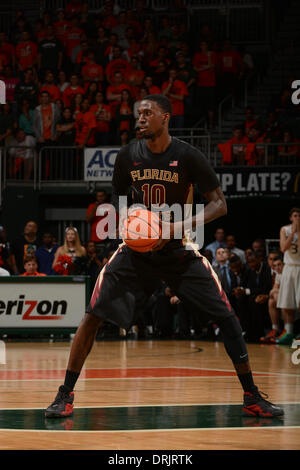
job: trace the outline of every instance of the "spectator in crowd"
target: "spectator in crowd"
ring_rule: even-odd
[[[203,249],[202,251],[202,255],[210,262],[211,265],[213,261],[213,255],[211,250],[207,249]]]
[[[217,228],[214,235],[215,241],[211,243],[205,247],[206,250],[210,250],[214,261],[215,257],[216,249],[220,247],[224,248],[226,247],[225,236],[225,232],[223,228]]]
[[[280,228],[280,248],[284,256],[284,266],[282,274],[278,296],[277,307],[278,308],[282,309],[284,328],[281,334],[276,340],[276,344],[285,345],[290,345],[293,340],[293,327],[296,309],[300,309],[300,208],[295,207],[290,210],[289,216],[291,223]]]
[[[7,241],[7,236],[5,228],[3,225],[0,225],[0,266],[3,270],[10,271],[11,271],[11,263],[10,248],[10,244],[8,240]]]
[[[225,239],[226,245],[226,249],[227,247],[231,255],[232,253],[238,256],[241,260],[244,265],[246,262],[246,260],[244,250],[240,249],[241,248],[236,247],[236,240],[234,235],[230,234],[228,234]]]
[[[81,72],[81,76],[82,76],[85,83],[85,84],[89,85],[92,81],[95,82],[100,83],[103,81],[104,77],[103,67],[100,65],[96,63],[96,60],[94,51],[90,50],[89,50],[87,54],[87,63],[82,67]]]
[[[168,97],[172,104],[172,116],[170,122],[170,128],[184,128],[184,100],[187,95],[188,97],[188,91],[185,83],[177,79],[177,72],[176,68],[171,67],[169,70],[169,80],[163,83],[162,88],[162,94]]]
[[[48,275],[54,275],[55,273],[52,267],[56,250],[58,249],[58,245],[54,243],[54,239],[53,235],[49,232],[45,232],[42,237],[42,243],[40,247],[36,251],[35,255],[38,263],[39,271]]]
[[[103,245],[105,239],[99,238],[97,234],[97,227],[98,223],[106,217],[106,215],[96,215],[98,207],[108,202],[108,196],[106,190],[98,190],[95,194],[95,201],[90,204],[87,209],[86,214],[86,222],[90,224],[90,241],[96,243],[96,248],[98,243],[99,244]]]
[[[60,99],[61,95],[61,93],[59,87],[55,84],[54,75],[52,71],[48,69],[45,73],[45,80],[43,85],[41,86],[40,90],[40,94],[46,90],[49,94],[50,98],[50,102],[55,103],[56,103],[56,101]]]
[[[266,164],[265,159],[266,152],[264,143],[266,142],[266,138],[262,128],[258,123],[250,128],[248,133],[249,143],[255,143],[254,148],[249,155],[244,155],[248,165],[253,165],[257,164],[261,165]]]
[[[16,49],[16,61],[19,72],[24,72],[27,68],[31,68],[36,66],[37,62],[38,48],[37,44],[30,39],[30,33],[27,31],[22,31],[22,40],[17,44]]]
[[[107,82],[112,85],[115,83],[115,74],[116,72],[120,72],[124,78],[130,71],[130,66],[128,61],[122,57],[122,50],[120,46],[117,45],[113,47],[113,54],[112,58],[107,65],[105,69],[105,74]]]
[[[61,95],[63,95],[63,93],[65,90],[70,84],[67,80],[67,76],[65,71],[64,70],[60,70],[58,74],[58,83],[57,85],[60,91]]]
[[[17,74],[13,73],[12,65],[5,65],[2,80],[4,81],[6,89],[6,102],[10,102],[12,105],[15,104],[15,90],[16,86],[20,83],[20,78],[15,75]],[[17,109],[14,109],[15,114],[16,113]]]
[[[116,124],[118,133],[121,134],[121,132],[125,130],[129,133],[131,132],[134,126],[133,104],[131,96],[128,90],[124,89],[121,93],[121,102],[117,105],[116,110]]]
[[[71,19],[71,25],[67,30],[64,37],[65,49],[65,53],[68,59],[74,64],[76,60],[76,56],[82,40],[84,39],[84,31],[79,26],[79,19],[75,14]]]
[[[277,306],[278,296],[283,268],[284,266],[283,261],[281,256],[274,256],[272,267],[276,273],[275,281],[272,289],[269,294],[268,307],[272,328],[268,333],[268,334],[260,338],[260,342],[266,344],[272,344],[276,343],[276,339],[280,336],[280,316],[281,310]]]
[[[118,71],[114,73],[114,77],[113,84],[109,85],[106,90],[106,98],[111,108],[112,119],[113,118],[115,118],[116,112],[116,108],[120,103],[121,105],[121,94],[123,90],[128,90],[130,93],[130,87],[129,85],[125,83],[122,73]]]
[[[33,221],[28,221],[25,226],[23,234],[15,239],[12,243],[11,248],[11,265],[13,274],[18,274],[23,272],[24,258],[29,255],[34,255],[39,245],[38,235],[37,237],[38,228],[37,223]]]
[[[146,88],[147,88],[150,95],[153,94],[159,94],[161,93],[161,89],[157,86],[153,84],[153,80],[152,76],[148,75],[146,75],[143,83]]]
[[[11,172],[17,173],[23,165],[23,170],[24,180],[29,180],[31,177],[34,164],[36,139],[33,136],[25,134],[24,130],[19,128],[15,131],[15,135],[14,139],[10,143],[9,155],[11,159]]]
[[[271,143],[278,143],[280,140],[282,132],[282,124],[279,122],[278,117],[275,111],[270,111],[268,114],[266,122],[264,126],[263,131],[265,135],[266,141],[270,142]]]
[[[65,8],[65,14],[67,18],[71,18],[80,14],[82,10],[82,4],[81,0],[72,0],[68,2]]]
[[[12,43],[8,41],[7,35],[4,31],[0,31],[0,53],[4,54],[7,58],[8,64],[13,69],[15,69],[16,63],[15,51],[15,47]]]
[[[243,75],[244,67],[243,61],[240,55],[232,46],[231,42],[228,38],[224,43],[223,50],[219,53],[218,58],[218,72],[220,75],[220,85],[222,88],[222,97],[226,96],[228,93],[232,94],[236,104],[237,104],[238,97],[239,93],[240,81]]]
[[[250,271],[248,264],[243,264],[238,256],[234,255],[229,259],[229,264],[231,272],[235,275],[232,290],[230,294],[230,301],[237,315],[240,320],[243,331],[245,332],[246,326],[244,319],[245,315],[244,313],[246,309],[247,298],[245,296],[244,286],[248,284],[248,278]]]
[[[56,126],[57,136],[57,144],[62,147],[67,146],[74,146],[76,133],[75,126],[75,121],[72,115],[71,108],[65,107],[61,119],[57,122]]]
[[[77,93],[74,97],[71,102],[71,109],[73,118],[76,119],[76,116],[81,112],[81,108],[84,97],[85,96],[81,93]]]
[[[52,24],[49,24],[46,29],[46,37],[39,42],[38,49],[37,64],[40,76],[41,79],[47,69],[51,69],[54,74],[56,74],[61,70],[63,57],[63,47],[60,41],[56,37],[54,28]]]
[[[133,93],[133,97],[137,97],[139,93],[140,87],[142,85],[145,75],[145,71],[141,69],[140,63],[138,57],[136,56],[132,56],[130,62],[130,70],[126,73],[125,78],[124,76],[126,82],[130,86]]]
[[[214,51],[209,50],[209,47],[206,41],[201,41],[200,46],[200,51],[196,52],[193,57],[193,66],[197,76],[196,88],[197,104],[198,109],[202,109],[206,118],[208,115],[208,124],[211,129],[214,127],[215,99],[216,76],[215,72],[216,64],[216,55]]]
[[[21,113],[19,116],[19,128],[23,130],[25,134],[30,136],[34,136],[33,123],[34,114],[34,110],[30,107],[30,103],[27,99],[23,99],[22,104]]]
[[[4,146],[7,144],[7,140],[12,134],[17,125],[14,120],[14,118],[11,112],[11,107],[9,103],[4,104],[0,105],[0,147]]]
[[[38,272],[38,264],[37,259],[35,255],[29,255],[24,258],[24,272],[20,275],[23,276],[46,276],[46,274],[41,272]]]
[[[227,165],[245,165],[246,156],[248,158],[249,151],[247,145],[249,141],[248,137],[244,133],[244,129],[242,125],[236,125],[233,130],[233,137],[226,142],[222,144],[218,144],[218,147],[222,154],[222,164]]]
[[[254,240],[251,245],[252,252],[260,252],[265,256],[266,249],[265,244],[265,240],[261,238],[258,238]],[[248,258],[247,261],[248,263]]]
[[[128,43],[126,35],[127,30],[129,26],[127,22],[127,16],[125,11],[120,11],[117,19],[118,23],[114,28],[113,26],[112,32],[118,36],[118,41],[120,45],[124,50],[128,47]]]
[[[47,91],[43,91],[40,96],[41,104],[36,107],[34,111],[33,126],[34,132],[37,142],[38,150],[44,146],[51,146],[55,143],[57,136],[56,125],[60,118],[59,111],[55,103],[50,103],[50,96]]]
[[[223,289],[230,300],[230,295],[232,290],[235,286],[235,277],[229,266],[229,259],[227,254],[224,248],[220,247],[216,249],[215,257],[214,270],[218,276],[222,285]]]
[[[244,125],[245,135],[248,136],[249,134],[250,129],[254,126],[258,124],[258,121],[254,114],[254,111],[252,107],[247,107],[245,110],[245,118]]]
[[[98,91],[95,96],[95,103],[90,106],[90,111],[94,113],[96,118],[96,133],[95,137],[96,141],[96,146],[103,145],[108,145],[110,136],[110,125],[112,117],[111,113],[111,109],[109,105],[104,103],[104,96],[103,92]]]
[[[79,148],[83,148],[87,146],[91,147],[95,145],[95,133],[97,125],[95,115],[90,109],[89,99],[84,98],[81,107],[81,112],[76,115],[75,125],[76,131],[76,136],[75,140],[76,144]]]
[[[107,50],[109,43],[106,29],[102,26],[97,27],[97,33],[95,49],[96,53],[96,62],[99,64],[106,64],[105,51]]]
[[[283,138],[281,139],[281,143],[278,147],[278,163],[284,165],[293,164],[300,161],[299,159],[300,153],[300,141],[294,137],[293,133],[289,130],[285,130],[283,133]]]
[[[102,267],[102,262],[97,254],[95,242],[91,241],[86,243],[86,256],[82,257],[76,258],[74,262],[74,274],[78,274],[90,276],[90,288],[91,294],[100,271]]]
[[[153,83],[161,89],[163,83],[168,81],[169,75],[168,66],[166,62],[164,61],[159,61],[156,69],[154,70],[153,75]]]
[[[86,251],[85,247],[81,245],[79,235],[76,227],[67,227],[65,233],[64,245],[58,247],[55,253],[54,259],[52,267],[57,274],[62,274],[62,268],[70,273],[72,269],[72,265],[76,258],[86,256]],[[67,268],[63,265],[67,264]]]
[[[63,94],[63,98],[64,106],[70,107],[72,102],[72,101],[77,94],[82,94],[84,96],[85,92],[84,88],[79,85],[79,79],[77,74],[73,73],[70,78],[70,85],[64,89]]]
[[[138,111],[141,102],[149,93],[148,88],[145,86],[141,86],[140,88],[139,95],[137,99],[134,103],[133,108],[133,112],[135,120],[137,120],[139,116]]]
[[[257,342],[261,337],[265,335],[265,330],[269,327],[268,304],[269,293],[272,288],[272,282],[270,266],[263,262],[263,257],[260,253],[254,252],[248,257],[248,263],[250,270],[247,280],[247,283],[239,291],[244,297],[245,302],[241,322],[244,326],[244,330],[248,341]]]
[[[34,72],[32,68],[27,68],[24,73],[24,79],[17,84],[15,88],[15,99],[17,103],[19,111],[21,108],[21,106],[24,99],[28,100],[32,109],[37,105],[38,97],[38,86],[34,79]]]
[[[65,35],[71,24],[70,21],[65,18],[65,14],[63,9],[59,9],[57,12],[57,19],[53,24],[55,37],[63,44]]]

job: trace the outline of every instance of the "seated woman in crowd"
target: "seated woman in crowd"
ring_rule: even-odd
[[[65,232],[64,244],[57,249],[52,266],[56,273],[66,275],[72,272],[72,265],[77,257],[81,257],[86,256],[86,250],[81,244],[78,232],[75,227],[68,227]]]

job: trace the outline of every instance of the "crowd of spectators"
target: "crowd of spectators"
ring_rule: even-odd
[[[225,165],[280,165],[299,164],[300,160],[300,106],[292,103],[292,89],[291,84],[293,80],[292,78],[280,94],[272,98],[268,107],[266,115],[256,115],[255,110],[251,107],[246,107],[244,121],[234,127],[232,131],[232,137],[226,142],[217,145],[222,155],[222,163]]]
[[[239,90],[244,79],[253,73],[254,66],[246,52],[239,53],[228,39],[217,40],[210,26],[205,23],[195,36],[180,16],[174,19],[161,15],[159,25],[152,21],[151,10],[145,8],[143,0],[137,0],[135,8],[122,11],[113,0],[108,0],[99,12],[89,13],[88,3],[80,0],[71,0],[64,10],[43,13],[41,18],[34,24],[27,20],[22,11],[17,12],[16,19],[8,37],[4,32],[0,32],[0,79],[5,82],[7,104],[0,106],[0,146],[29,147],[38,151],[45,146],[75,146],[79,148],[101,145],[126,145],[134,136],[138,102],[147,94],[161,93],[169,97],[173,106],[172,129],[189,127],[204,116],[210,129],[215,126],[216,104],[229,90],[238,101]],[[17,172],[21,166],[27,164],[23,175],[28,179],[32,171],[33,150],[12,149],[10,155],[12,160],[10,172]],[[178,9],[185,7],[178,2]]]
[[[273,343],[286,333],[285,317],[277,306],[277,301],[283,267],[283,254],[279,247],[266,253],[265,240],[259,238],[254,240],[249,247],[241,248],[237,246],[235,234],[226,233],[221,226],[215,232],[213,241],[201,249],[201,254],[207,258],[218,277],[219,281],[239,319],[246,341],[252,342]],[[27,222],[21,235],[10,243],[7,240],[5,228],[0,226],[0,276],[19,275],[23,276],[68,275],[85,275],[90,276],[92,291],[99,273],[122,241],[117,239],[100,239],[96,229],[97,225],[105,216],[97,214],[98,207],[106,203],[108,194],[103,190],[98,190],[95,196],[95,201],[88,206],[86,213],[86,221],[90,226],[90,238],[83,247],[76,227],[71,226],[66,228],[61,246],[58,245],[53,234],[46,232],[39,234],[37,222],[31,221]],[[197,312],[189,311],[188,307],[181,302],[167,285],[162,282],[160,287],[152,296],[146,309],[136,325],[128,332],[140,337],[149,335],[161,338],[178,338],[207,337],[218,339],[220,332],[217,324],[203,322]],[[295,232],[300,234],[300,226],[297,218]],[[294,208],[292,212],[299,218],[300,209]],[[114,332],[119,337],[119,330]]]

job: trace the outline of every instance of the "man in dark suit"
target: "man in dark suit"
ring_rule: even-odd
[[[243,330],[246,331],[246,336],[248,341],[259,342],[260,335],[264,333],[268,323],[268,299],[269,293],[272,287],[272,281],[271,270],[268,264],[263,262],[263,254],[259,252],[253,252],[248,258],[248,265],[250,269],[244,268],[244,271],[240,273],[239,280],[240,285],[233,290],[233,294],[236,299],[239,306],[238,310],[241,316],[240,318]]]

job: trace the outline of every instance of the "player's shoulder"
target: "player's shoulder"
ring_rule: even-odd
[[[119,152],[118,153],[118,157],[126,157],[130,159],[132,158],[141,150],[142,146],[142,141],[137,140],[133,140],[124,146],[120,148]]]
[[[174,144],[178,150],[183,152],[186,158],[192,158],[190,159],[197,158],[203,158],[207,160],[207,159],[203,152],[194,146],[187,142],[173,136],[173,140]]]
[[[291,230],[291,224],[287,224],[289,225],[285,225],[281,227],[281,232],[286,233],[284,234],[288,234]]]

